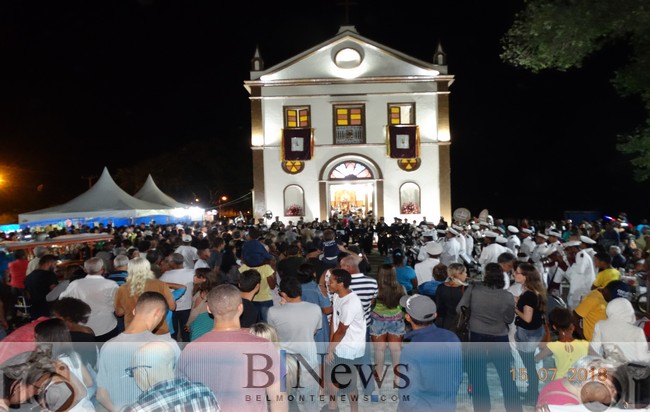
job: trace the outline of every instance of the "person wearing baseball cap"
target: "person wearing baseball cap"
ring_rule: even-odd
[[[197,247],[192,246],[193,237],[189,233],[185,233],[181,236],[182,244],[177,247],[174,251],[174,253],[178,253],[182,255],[184,259],[183,266],[187,269],[194,269],[195,262],[199,259]]]
[[[400,378],[398,383],[400,404],[397,409],[417,411],[423,410],[450,411],[456,411],[457,395],[462,378],[462,346],[456,334],[446,329],[439,328],[433,323],[437,316],[437,308],[435,302],[427,296],[418,294],[408,296],[401,296],[400,305],[405,313],[405,319],[412,329],[404,335],[405,344],[402,349],[400,357],[400,364],[406,366],[396,371],[396,377]],[[404,378],[411,379],[409,384]]]

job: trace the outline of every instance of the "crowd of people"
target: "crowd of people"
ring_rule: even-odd
[[[351,411],[359,410],[359,399],[377,402],[390,392],[396,411],[455,410],[465,373],[474,411],[490,411],[493,402],[488,381],[488,366],[496,368],[505,410],[520,411],[527,406],[598,403],[609,406],[638,403],[649,391],[636,393],[630,400],[629,364],[650,365],[650,321],[632,304],[650,269],[650,225],[632,225],[622,217],[601,222],[531,222],[526,219],[507,225],[501,220],[475,218],[468,222],[394,221],[351,218],[307,222],[221,221],[173,225],[102,226],[72,229],[78,232],[106,232],[114,240],[55,251],[37,246],[31,256],[22,249],[9,254],[0,303],[0,364],[5,380],[0,408],[9,409],[23,405],[48,410],[245,410],[335,410],[347,402]],[[461,312],[470,314],[467,336],[458,327]],[[46,228],[51,239],[70,231]],[[380,256],[381,264],[371,265],[371,255]]]

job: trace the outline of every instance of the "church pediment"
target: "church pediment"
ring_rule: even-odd
[[[337,79],[341,80],[383,78],[432,78],[446,72],[446,66],[439,66],[419,60],[359,35],[351,26],[348,30],[344,27],[336,36],[292,58],[278,64],[264,71],[251,72],[251,81],[260,80],[265,83],[272,82],[284,82],[305,79],[325,81]]]

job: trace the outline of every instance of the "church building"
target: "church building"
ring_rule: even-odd
[[[258,48],[251,62],[250,80],[244,82],[251,101],[251,144],[253,160],[253,214],[256,219],[270,214],[286,221],[302,217],[306,220],[327,219],[333,215],[384,216],[388,222],[397,217],[410,221],[451,219],[449,89],[455,78],[447,73],[446,56],[440,45],[432,48],[432,62],[422,61],[361,36],[353,26],[342,26],[336,36],[266,70]]]

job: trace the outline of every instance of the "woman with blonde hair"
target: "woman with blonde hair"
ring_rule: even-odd
[[[372,304],[370,334],[374,349],[374,357],[376,368],[373,375],[378,382],[383,373],[386,347],[390,350],[393,372],[399,363],[401,346],[405,332],[405,326],[402,309],[399,304],[401,297],[407,294],[406,290],[398,281],[395,267],[390,264],[383,264],[378,268],[377,279],[378,293]]]
[[[535,266],[529,263],[520,263],[515,270],[514,280],[523,287],[522,294],[515,298],[515,324],[516,328],[515,337],[517,348],[528,374],[528,388],[524,402],[530,405],[534,405],[538,397],[539,381],[534,359],[535,351],[546,334],[545,324],[546,300],[546,289]]]
[[[149,261],[143,257],[137,257],[129,261],[127,269],[128,275],[125,283],[118,288],[115,297],[115,312],[116,316],[124,316],[124,320],[125,328],[128,327],[134,316],[133,311],[140,295],[146,291],[151,291],[161,293],[165,298],[170,310],[175,310],[176,303],[167,283],[155,278]],[[163,319],[153,332],[160,335],[166,334],[170,332],[166,319]]]

